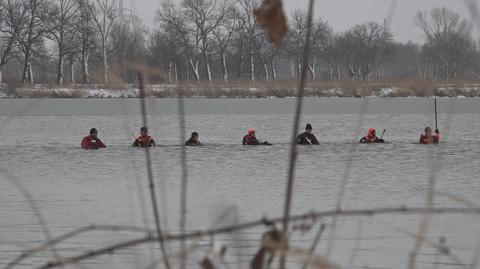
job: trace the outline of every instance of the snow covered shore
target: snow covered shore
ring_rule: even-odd
[[[172,84],[152,85],[146,86],[146,95],[150,97],[163,98],[178,97],[180,89],[185,97],[212,98],[254,98],[277,97],[295,97],[296,88],[294,84],[257,84],[253,85],[243,84],[198,84]],[[375,85],[367,85],[349,86],[316,84],[305,87],[305,96],[310,97],[420,97],[432,95],[442,97],[480,97],[480,84],[451,85],[447,84],[436,85],[428,92],[414,87]],[[0,98],[137,98],[140,90],[134,85],[129,85],[122,87],[105,87],[101,85],[74,85],[70,87],[58,88],[45,85],[36,85],[29,87],[13,87],[3,84],[0,88]]]

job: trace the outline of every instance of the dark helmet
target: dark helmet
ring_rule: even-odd
[[[141,127],[140,130],[142,132],[147,133],[148,131],[147,127]]]
[[[196,132],[192,132],[191,137],[197,137],[200,135]]]
[[[96,128],[91,128],[90,130],[90,134],[94,134],[98,133],[98,132]]]
[[[307,123],[306,126],[306,130],[312,130],[312,125],[309,123]]]

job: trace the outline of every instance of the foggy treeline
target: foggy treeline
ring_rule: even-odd
[[[289,30],[282,47],[276,48],[271,44],[256,21],[252,12],[259,4],[260,0],[184,0],[178,5],[170,0],[163,1],[156,13],[155,25],[149,29],[129,10],[122,7],[122,2],[115,0],[0,0],[0,82],[15,84],[45,83],[62,85],[68,83],[76,84],[128,82],[136,83],[136,63],[153,71],[149,78],[151,83],[173,82],[177,81],[284,80],[296,79],[299,75],[306,30],[306,15],[304,11],[296,10],[287,15]],[[395,42],[387,23],[368,22],[354,26],[343,32],[336,31],[327,21],[316,19],[313,24],[312,48],[308,64],[309,80],[341,80],[424,79],[441,80],[478,78],[480,71],[480,51],[477,43],[472,37],[472,24],[454,12],[443,7],[427,11],[419,11],[414,18],[405,18],[406,23],[413,22],[425,35],[425,44],[403,43]]]

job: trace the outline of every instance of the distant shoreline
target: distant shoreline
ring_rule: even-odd
[[[426,97],[430,96],[443,97],[480,97],[480,82],[462,83],[463,82],[437,83],[429,81],[374,82],[369,83],[350,81],[340,82],[308,82],[305,89],[305,97],[329,97],[333,98],[340,97],[360,98],[367,97]],[[182,96],[190,98],[270,98],[275,97],[280,98],[295,97],[297,86],[295,81],[280,81],[278,82],[234,82],[224,83],[215,82],[209,83],[205,82],[150,85],[146,86],[146,96],[154,98],[174,98],[180,96],[180,89]],[[139,90],[135,84],[124,85],[108,85],[96,84],[88,85],[78,84],[62,87],[40,84],[29,86],[12,86],[0,84],[0,98],[139,98]]]

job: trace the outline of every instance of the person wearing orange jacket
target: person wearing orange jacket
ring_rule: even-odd
[[[84,137],[81,142],[81,147],[84,149],[89,149],[87,150],[95,149],[104,148],[108,147],[98,138],[98,132],[96,128],[92,128],[90,129],[90,133],[89,135]]]
[[[255,131],[255,129],[251,128],[250,127],[247,131],[247,135],[244,136],[242,142],[243,145],[271,145],[266,141],[262,142],[256,138]]]
[[[140,130],[140,136],[133,142],[132,146],[135,147],[156,147],[156,144],[154,140],[151,136],[148,135],[148,131],[147,127],[142,127]]]
[[[382,143],[386,142],[381,138],[378,138],[376,135],[376,130],[373,128],[368,128],[368,134],[362,138],[361,139],[359,142],[360,143]]]
[[[425,133],[420,135],[419,144],[438,144],[440,140],[440,133],[438,129],[435,130],[435,135],[432,135],[432,130],[430,127],[426,127],[425,129]]]

